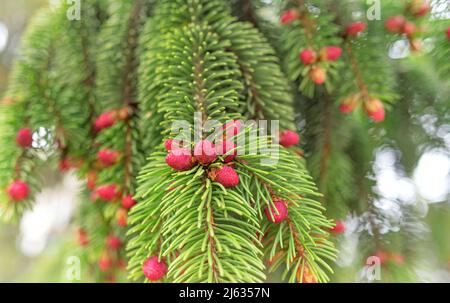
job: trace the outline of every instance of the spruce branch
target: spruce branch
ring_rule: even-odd
[[[0,107],[3,124],[0,139],[4,148],[2,152],[0,162],[2,166],[0,182],[2,207],[1,214],[2,219],[9,220],[17,219],[25,209],[29,208],[32,203],[32,197],[38,190],[39,179],[33,174],[35,167],[42,161],[31,151],[32,147],[25,150],[16,144],[15,138],[21,128],[28,127],[34,131],[42,125],[51,130],[54,121],[51,113],[38,104],[48,95],[43,86],[47,80],[45,74],[48,70],[51,59],[51,52],[58,35],[55,19],[59,12],[51,12],[44,10],[33,19],[33,26],[26,32],[22,48],[21,60],[15,63],[10,87],[7,93],[8,102],[2,102]],[[13,203],[6,193],[6,188],[13,182],[18,180],[25,182],[30,188],[30,193],[23,203]]]
[[[95,105],[95,116],[113,108],[114,118],[118,120],[112,127],[91,133],[93,139],[92,150],[99,152],[90,156],[87,165],[88,175],[94,180],[87,180],[91,191],[90,198],[83,203],[95,204],[95,208],[83,204],[84,209],[91,211],[82,211],[80,215],[81,226],[90,238],[90,243],[83,251],[88,260],[90,268],[101,281],[108,280],[120,273],[120,264],[125,262],[123,246],[111,249],[106,239],[114,237],[118,246],[124,239],[127,211],[122,204],[124,199],[131,199],[135,189],[135,178],[143,156],[140,149],[138,123],[139,112],[138,103],[136,99],[137,91],[136,84],[138,63],[138,37],[148,10],[146,0],[138,1],[117,1],[110,3],[110,18],[101,26],[98,35],[99,41],[103,41],[102,46],[95,53],[95,66],[88,69],[93,71],[87,75],[88,82],[82,82],[90,88],[94,88],[94,97],[97,101]],[[99,192],[109,186],[114,191],[112,200],[122,200],[119,204],[100,201],[103,197]],[[102,152],[112,154],[113,160],[105,166],[100,156]],[[108,56],[113,54],[116,56],[118,66],[111,67]],[[97,11],[91,22],[102,12]],[[87,124],[92,125],[92,114]],[[88,59],[83,51],[84,62]]]
[[[141,271],[142,262],[152,255],[156,255],[169,265],[168,278],[175,281],[261,281],[264,277],[259,241],[257,236],[262,234],[258,223],[262,217],[262,210],[273,203],[273,193],[277,193],[280,198],[295,196],[298,190],[296,185],[285,184],[288,179],[297,178],[300,162],[280,165],[279,169],[287,174],[275,182],[264,175],[275,172],[277,166],[267,171],[267,167],[257,168],[258,164],[253,167],[247,163],[261,161],[265,156],[243,156],[237,167],[241,184],[235,189],[226,189],[211,181],[201,165],[184,172],[174,173],[163,161],[163,153],[158,152],[151,156],[149,163],[139,176],[139,186],[137,196],[144,200],[131,211],[132,226],[129,233],[132,237],[128,248],[131,259],[129,265],[130,279],[140,279],[143,275]],[[164,114],[163,133],[170,135],[170,124],[181,117],[186,118],[191,125],[195,125],[194,112],[200,111],[204,118],[215,119],[222,123],[232,118],[240,118],[227,114],[239,108],[240,99],[242,70],[239,65],[240,57],[229,47],[230,41],[223,38],[220,32],[213,33],[214,26],[202,24],[199,19],[216,15],[214,3],[208,2],[207,8],[212,10],[212,15],[208,15],[209,10],[200,14],[195,11],[198,4],[189,6],[191,15],[189,19],[183,16],[185,10],[173,10],[173,1],[155,7],[155,20],[147,22],[146,31],[153,23],[153,33],[164,37],[166,43],[156,43],[157,47],[148,44],[146,58],[159,58],[152,63],[153,77],[158,80],[157,85],[148,84],[147,94],[157,96],[154,101],[160,113]],[[308,266],[314,269],[320,281],[326,281],[319,256],[333,256],[331,244],[327,243],[325,249],[311,250]],[[316,195],[316,190],[308,175],[301,175],[302,195]],[[322,216],[313,226],[321,234],[332,225]],[[163,13],[171,7],[171,15],[181,13],[169,26]],[[315,216],[320,216],[320,211],[306,208],[305,212],[309,211]],[[190,20],[195,22],[187,26],[177,18]],[[318,208],[318,202],[305,198],[306,202]],[[146,243],[150,243],[149,250],[140,249]],[[284,151],[283,157],[287,158],[291,153]],[[253,241],[241,243],[250,236]],[[302,229],[302,233],[312,232],[308,229]],[[314,239],[309,238],[311,245],[315,245]],[[258,188],[256,197],[252,189]],[[152,224],[136,224],[143,221]],[[234,230],[232,235],[226,230]],[[184,134],[188,139],[191,134]]]
[[[297,1],[284,1],[284,7],[290,7],[289,12],[293,12],[296,16],[295,20],[287,24],[282,24],[282,34],[280,38],[281,48],[281,55],[283,59],[284,67],[289,79],[294,82],[298,83],[298,90],[304,95],[311,98],[315,95],[316,91],[323,83],[327,91],[331,92],[338,81],[338,75],[337,71],[341,62],[327,60],[324,56],[325,48],[329,46],[339,46],[341,43],[341,39],[338,35],[340,28],[333,22],[335,17],[333,13],[326,9],[324,3],[313,3],[295,0]],[[300,60],[299,55],[304,51],[309,51],[315,54],[314,62],[306,65]],[[317,82],[313,78],[313,71],[318,69],[323,73],[323,82]]]

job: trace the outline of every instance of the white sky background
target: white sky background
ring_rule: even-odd
[[[6,26],[1,22],[0,23],[0,53],[5,49],[7,44],[8,38],[8,30]]]
[[[36,203],[32,210],[26,211],[21,221],[20,228],[20,232],[18,245],[21,251],[27,256],[31,257],[36,256],[42,253],[51,239],[52,236],[64,233],[68,228],[69,224],[78,204],[78,194],[82,184],[73,173],[68,173],[64,175],[61,183],[51,188],[44,188],[42,192],[37,195],[36,199]]]
[[[410,203],[414,202],[419,195],[431,203],[436,202],[441,202],[446,200],[450,191],[450,158],[448,154],[445,150],[436,149],[424,153],[420,159],[414,172],[412,179],[401,176],[396,171],[394,166],[396,162],[395,153],[391,150],[383,150],[378,153],[376,157],[375,167],[377,182],[377,189],[382,196],[389,199]]]

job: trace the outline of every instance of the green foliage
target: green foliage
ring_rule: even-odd
[[[91,124],[96,113],[96,98],[94,93],[95,79],[95,72],[94,63],[97,51],[96,44],[96,36],[104,17],[101,13],[102,1],[98,0],[90,0],[83,3],[80,20],[69,20],[66,15],[70,5],[62,5],[56,20],[59,32],[55,47],[52,71],[53,80],[52,87],[58,91],[55,101],[58,111],[57,122],[60,126],[62,134],[58,138],[61,151],[61,157],[80,158],[89,157],[91,152],[83,148],[88,141],[92,140],[91,129],[87,126]]]
[[[5,190],[12,181],[19,179],[30,184],[32,194],[37,192],[39,187],[39,179],[33,172],[36,166],[41,160],[37,155],[39,147],[33,150],[23,150],[15,142],[16,133],[23,127],[29,127],[38,133],[34,135],[35,140],[40,133],[46,133],[55,126],[54,114],[56,110],[54,106],[53,97],[56,92],[52,87],[48,86],[50,76],[48,72],[57,32],[56,15],[43,10],[34,19],[30,28],[24,37],[21,58],[15,64],[10,87],[6,97],[0,106],[0,114],[2,122],[0,137],[2,148],[0,163],[1,170],[0,175],[0,199],[2,203],[0,212],[5,220],[16,219],[25,209],[30,207],[31,200],[24,203],[12,203],[7,196]],[[34,148],[39,143],[34,140]],[[41,132],[40,127],[48,130]],[[37,115],[29,115],[32,111]]]
[[[283,32],[278,42],[281,46],[281,55],[283,59],[284,68],[290,80],[298,83],[298,89],[306,96],[313,97],[316,90],[316,86],[308,76],[312,66],[304,66],[298,58],[302,50],[309,49],[319,53],[322,48],[331,45],[340,45],[342,40],[339,36],[340,28],[334,23],[335,15],[326,10],[324,6],[318,5],[295,4],[287,6],[293,9],[298,10],[303,17],[287,25],[283,26]],[[337,72],[337,68],[340,62],[322,62],[320,66],[327,69],[328,79],[325,83],[326,90],[330,92],[336,87],[336,82],[340,77]]]
[[[321,213],[322,207],[315,199],[318,195],[314,184],[301,163],[295,160],[288,151],[282,149],[278,163],[271,165],[264,165],[270,158],[263,154],[254,155],[250,152],[238,157],[237,170],[241,181],[238,187],[228,190],[207,178],[205,170],[202,166],[198,166],[187,172],[174,173],[164,162],[164,153],[156,153],[149,158],[150,162],[142,171],[138,179],[140,183],[137,195],[143,199],[132,211],[130,220],[133,227],[128,231],[132,237],[128,245],[130,260],[129,268],[131,279],[141,279],[143,275],[141,269],[142,263],[148,256],[157,254],[169,263],[168,280],[180,282],[256,282],[265,280],[261,240],[265,245],[265,260],[272,260],[277,253],[279,259],[270,267],[273,271],[283,266],[290,282],[301,281],[298,277],[306,265],[310,268],[319,281],[323,282],[328,280],[325,269],[331,270],[324,260],[334,260],[334,251],[330,242],[326,240],[328,233],[323,229],[333,226]],[[289,202],[289,220],[278,225],[274,225],[268,222],[263,213],[264,209],[273,203],[274,196]],[[261,137],[258,146],[264,146],[265,139]],[[252,146],[246,144],[245,150],[251,150]],[[278,251],[282,252],[283,257],[279,257]]]
[[[309,159],[308,166],[317,183],[320,190],[324,195],[322,199],[329,215],[334,218],[342,218],[346,216],[349,204],[354,195],[353,164],[347,152],[352,134],[351,129],[352,121],[337,111],[336,106],[331,99],[330,95],[323,93],[319,98],[312,100],[304,99],[300,100],[305,126],[305,130],[302,137],[304,141],[309,143],[305,148],[306,155]]]
[[[207,2],[197,1],[175,0],[177,1],[163,1],[155,10],[156,23],[161,33],[168,32],[179,25],[185,24],[191,21],[208,23],[221,40],[226,40],[228,44],[227,51],[235,54],[241,71],[246,93],[241,97],[247,104],[240,110],[247,118],[279,120],[282,128],[293,128],[293,114],[290,109],[292,105],[289,88],[280,69],[275,53],[266,39],[250,24],[243,22],[237,22],[237,18],[231,17],[226,6],[220,1],[211,1]]]
[[[0,107],[0,144],[0,216],[5,219],[17,218],[29,207],[40,186],[39,169],[44,163],[52,168],[66,160],[77,166],[79,178],[96,177],[80,194],[81,203],[77,221],[90,242],[79,251],[87,270],[96,282],[125,278],[120,264],[128,257],[128,278],[133,281],[146,281],[141,267],[149,256],[156,255],[168,265],[167,282],[263,282],[281,273],[281,280],[290,282],[339,281],[341,276],[331,276],[336,267],[334,242],[344,241],[350,232],[357,238],[359,252],[344,280],[356,273],[367,256],[378,252],[397,253],[406,258],[403,265],[391,258],[383,267],[386,273],[385,281],[405,281],[418,278],[413,271],[424,251],[414,248],[423,244],[425,234],[418,206],[393,201],[401,219],[385,211],[380,203],[382,198],[375,188],[374,154],[386,148],[394,149],[396,170],[407,177],[412,176],[419,157],[430,147],[446,148],[445,133],[449,119],[448,60],[449,42],[444,33],[446,21],[413,17],[403,2],[382,2],[383,20],[367,22],[368,28],[354,38],[345,36],[345,27],[357,19],[362,21],[369,7],[366,1],[337,1],[183,0],[86,0],[81,7],[81,20],[67,20],[68,3],[40,13],[30,25],[11,79],[10,88]],[[220,140],[223,123],[234,120],[279,120],[281,130],[302,128],[302,150],[294,147],[287,149],[276,144],[275,133],[250,123],[244,125],[236,138],[238,155],[232,163],[224,164],[223,157],[210,166],[196,165],[188,171],[176,172],[165,163],[162,142],[169,138],[181,139],[190,149],[198,139]],[[307,47],[320,53],[323,48],[332,45],[341,47],[344,54],[335,62],[321,60],[318,64],[328,72],[325,86],[314,85],[309,76],[311,67],[302,64],[298,54]],[[362,105],[351,114],[341,114],[337,108],[343,100],[357,93],[361,96],[360,105],[371,97],[381,99],[389,111],[385,122],[376,126],[364,116]],[[429,24],[433,30],[408,37],[389,33],[384,28],[385,18],[402,13],[421,26]],[[15,179],[22,179],[30,185],[32,194],[26,202],[12,203],[4,190]],[[333,218],[357,217],[356,230],[331,238],[329,232],[334,225],[323,213]],[[233,167],[239,176],[239,185],[229,189],[214,181],[215,171],[225,165]],[[405,58],[393,58],[399,41],[411,42],[426,37],[423,54],[410,54]],[[281,198],[287,205],[288,217],[278,225],[270,222],[264,211]],[[21,127],[33,128],[33,148],[22,150],[15,143],[15,136]],[[96,153],[107,148],[120,152],[119,161],[110,167],[101,166]],[[139,203],[129,212],[128,229],[118,225],[117,216],[128,217],[120,199],[132,194]],[[118,192],[113,202],[99,200],[96,187],[116,183]],[[107,111],[116,118],[114,126],[98,131],[93,130],[94,120]],[[274,21],[285,9],[295,9],[300,17],[290,24],[280,25]],[[128,246],[115,250],[108,247],[107,238],[115,234]],[[445,262],[447,246],[438,247],[440,261]],[[440,242],[444,236],[433,230],[433,238]],[[112,264],[106,269],[98,264],[106,259]],[[441,222],[446,217],[433,214]],[[215,126],[204,122],[216,120]]]
[[[450,73],[450,64],[448,59],[450,55],[450,46],[449,48],[450,40],[446,33],[449,27],[448,20],[438,20],[436,24],[432,33],[434,39],[433,43],[434,45],[433,50],[431,54],[431,58],[433,58],[435,63],[435,67],[438,73],[443,80],[447,80],[448,83],[448,76]]]
[[[298,281],[304,266],[308,266],[320,282],[328,280],[323,268],[330,269],[324,260],[335,258],[331,243],[322,238],[327,236],[325,229],[332,226],[321,213],[322,207],[314,199],[318,194],[301,161],[292,160],[293,155],[285,150],[280,151],[280,162],[270,165],[260,165],[270,159],[267,154],[255,154],[249,144],[238,158],[236,167],[241,182],[236,188],[226,189],[208,178],[208,171],[200,165],[187,172],[176,173],[164,163],[163,153],[154,153],[140,175],[137,196],[142,200],[131,212],[130,221],[132,225],[129,231],[131,238],[128,246],[130,259],[129,268],[131,279],[140,279],[144,276],[140,267],[149,255],[157,255],[169,264],[168,280],[180,282],[256,282],[265,280],[261,235],[275,233],[285,235],[267,242],[266,259],[272,259],[278,250],[285,250],[286,257],[271,268],[276,269],[284,263],[290,282]],[[148,99],[142,102],[156,102],[149,106],[165,116],[160,126],[163,134],[176,136],[190,142],[194,133],[193,127],[200,122],[194,118],[194,112],[199,112],[204,120],[216,120],[223,123],[231,119],[240,119],[239,111],[251,118],[267,118],[262,112],[258,116],[248,107],[242,111],[242,103],[251,104],[260,99],[252,90],[257,88],[262,97],[267,92],[278,97],[276,92],[270,90],[266,79],[259,78],[261,74],[250,69],[251,65],[270,68],[275,63],[266,60],[273,52],[270,48],[249,25],[237,22],[220,9],[218,2],[180,1],[175,10],[173,0],[155,7],[155,18],[149,21],[146,27],[159,26],[159,32],[152,31],[154,38],[146,40],[149,45],[143,61],[148,60],[150,68],[142,68],[142,77],[153,77],[145,91],[145,96],[156,96],[153,100]],[[263,211],[277,197],[288,202],[291,215],[288,224],[283,224],[278,228],[271,228],[264,218]],[[236,36],[243,32],[248,33],[247,38],[254,37],[266,52],[249,54],[250,45]],[[191,127],[190,132],[181,134],[171,128],[172,123],[183,118]],[[191,23],[187,25],[180,21],[188,17],[181,15],[189,6]],[[267,145],[269,139],[259,135],[257,150]],[[290,98],[286,87],[280,98]],[[159,41],[156,46],[150,46],[151,41]],[[172,19],[165,15],[170,10]],[[261,87],[250,87],[259,82]],[[261,63],[258,58],[266,58]],[[263,109],[273,109],[269,105]]]
[[[327,240],[329,234],[326,230],[333,225],[322,214],[323,208],[317,200],[320,196],[312,179],[308,174],[303,164],[299,159],[293,158],[292,154],[282,149],[279,155],[279,162],[273,166],[261,164],[265,162],[263,157],[245,156],[240,158],[246,165],[239,166],[246,174],[256,177],[253,186],[246,186],[250,189],[249,198],[254,199],[261,216],[262,209],[269,206],[274,197],[279,197],[288,202],[289,219],[275,226],[266,220],[263,220],[262,234],[265,235],[263,239],[265,253],[267,260],[271,262],[270,270],[274,271],[284,267],[283,278],[287,278],[289,282],[303,281],[303,272],[307,266],[320,283],[328,281],[327,271],[332,272],[331,267],[326,263],[335,259],[332,243]]]
[[[389,57],[386,45],[388,41],[384,33],[384,26],[382,22],[369,22],[367,32],[355,39],[344,42],[344,53],[345,67],[339,70],[340,81],[339,84],[339,95],[343,97],[347,97],[353,93],[361,92],[363,94],[366,89],[368,95],[379,99],[385,102],[391,102],[396,99],[395,88],[395,74],[393,68],[392,61]]]
[[[10,169],[2,170],[7,174],[16,173],[4,177],[0,186],[3,190],[13,179],[22,179],[32,187],[32,194],[38,191],[39,183],[33,171],[44,160],[48,162],[55,158],[80,157],[88,155],[90,151],[82,148],[90,138],[89,120],[94,114],[89,104],[94,102],[92,95],[93,74],[91,57],[89,53],[92,48],[92,41],[88,41],[91,36],[88,32],[95,31],[99,24],[92,22],[92,9],[99,1],[91,1],[84,6],[85,17],[80,24],[67,19],[66,14],[67,6],[63,5],[51,11],[45,9],[36,17],[24,39],[20,60],[15,63],[10,88],[6,96],[13,101],[2,104],[2,109],[5,113],[5,119],[13,119],[5,128],[4,134],[5,159],[0,162]],[[13,144],[17,130],[27,126],[34,132],[32,149],[22,150]],[[29,206],[34,194],[30,196],[29,202],[18,204],[6,203],[5,218],[11,218],[21,214],[24,208]],[[14,148],[9,152],[5,150],[9,148]],[[3,201],[8,199],[3,197]]]
[[[112,127],[102,131],[96,139],[99,150],[107,148],[121,152],[120,161],[113,168],[102,170],[99,179],[100,184],[109,183],[121,184],[123,194],[134,194],[134,180],[143,158],[141,147],[139,130],[137,126],[139,122],[139,111],[137,97],[137,71],[139,63],[139,56],[137,51],[138,39],[146,14],[146,1],[114,1],[110,4],[113,11],[110,12],[110,17],[103,27],[98,39],[101,47],[96,58],[96,85],[96,98],[101,102],[97,102],[97,114],[113,109],[124,109],[128,115],[125,119],[121,119]],[[110,64],[112,59],[116,64]]]

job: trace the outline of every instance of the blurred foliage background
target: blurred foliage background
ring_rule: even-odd
[[[426,236],[420,243],[422,249],[428,252],[429,260],[419,265],[426,269],[419,281],[450,282],[450,159],[449,154],[450,148],[449,121],[434,121],[431,115],[418,118],[418,123],[398,130],[390,136],[421,146],[421,155],[412,155],[406,150],[401,153],[388,147],[378,153],[376,165],[381,170],[377,177],[379,190],[388,195],[393,186],[406,186],[400,192],[414,195],[413,199],[423,200],[423,215],[427,224],[424,228]],[[50,186],[48,191],[43,193],[40,198],[44,203],[34,213],[24,217],[20,225],[0,225],[0,282],[55,282],[68,281],[66,276],[69,257],[72,251],[76,251],[73,245],[73,230],[70,226],[71,211],[76,205],[76,183],[73,177],[69,175],[63,177],[54,173],[47,172]],[[39,7],[47,4],[49,0],[0,0],[0,98],[7,85],[8,74],[13,60],[17,55],[21,36],[30,18]],[[419,60],[410,62],[414,66],[404,66],[407,70],[420,74],[418,85],[428,86],[422,80],[432,81],[435,76],[433,66]],[[354,272],[342,270],[340,280],[353,280]],[[74,195],[62,201],[58,193],[72,189]],[[406,113],[398,106],[390,116],[394,118]],[[27,229],[42,236],[30,240],[26,234]],[[437,147],[434,138],[440,134],[445,137],[438,141],[446,144]],[[408,158],[412,159],[403,159],[403,163],[410,161],[407,167],[399,167],[399,157]],[[348,237],[341,245],[352,246],[352,238]],[[435,124],[443,124],[440,130],[432,130]],[[439,192],[433,191],[434,186],[441,186]],[[444,108],[448,108],[448,100],[443,100]],[[41,231],[34,229],[41,225],[45,225]],[[449,87],[442,87],[442,90],[448,91]],[[410,96],[412,100],[418,96]],[[49,210],[53,215],[48,216]],[[408,179],[410,175],[414,180]],[[412,147],[409,151],[416,150]]]
[[[23,32],[30,18],[39,7],[49,2],[45,0],[2,0],[0,3],[0,93],[2,93],[6,86],[8,73],[11,67],[12,60],[17,53],[19,43]]]
[[[53,282],[64,281],[64,272],[60,269],[64,267],[64,262],[63,253],[61,248],[64,247],[64,238],[65,233],[72,234],[71,231],[65,231],[59,232],[55,238],[45,242],[46,249],[44,254],[25,253],[21,248],[23,224],[17,226],[11,225],[7,225],[0,223],[0,282]],[[0,96],[2,96],[6,88],[8,81],[8,75],[10,71],[13,60],[17,56],[21,38],[24,30],[33,14],[42,6],[48,4],[49,0],[0,0]]]

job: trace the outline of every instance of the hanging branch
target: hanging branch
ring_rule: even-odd
[[[135,190],[135,183],[136,171],[141,159],[138,130],[136,126],[139,114],[137,99],[136,76],[138,65],[138,53],[137,48],[141,26],[146,15],[146,4],[144,0],[120,2],[110,4],[116,8],[110,18],[103,26],[99,36],[99,41],[107,41],[98,52],[96,80],[97,84],[96,91],[97,99],[102,101],[97,104],[98,111],[102,113],[95,121],[94,126],[98,151],[94,164],[95,170],[89,170],[92,180],[88,180],[88,185],[93,192],[91,198],[97,206],[95,217],[100,218],[102,223],[83,224],[85,232],[92,238],[91,243],[85,251],[86,254],[96,256],[89,261],[93,269],[105,280],[113,279],[123,269],[124,257],[123,245],[124,233],[123,227],[127,226],[127,212],[136,203],[132,196]],[[118,63],[119,68],[110,66],[109,55],[113,52],[119,52]],[[111,203],[120,199],[119,205]]]
[[[147,206],[153,199],[153,195],[161,197],[158,191],[169,187],[169,194],[164,195],[159,203],[163,206],[160,212],[165,218],[161,227],[163,239],[160,252],[161,258],[171,260],[167,274],[175,281],[237,281],[244,279],[242,267],[256,263],[233,247],[236,239],[225,231],[231,228],[240,242],[247,237],[240,234],[248,229],[244,221],[233,227],[229,224],[232,217],[225,219],[224,215],[228,212],[238,214],[242,211],[247,214],[251,208],[245,205],[241,199],[237,205],[231,195],[228,199],[219,192],[223,190],[214,185],[205,175],[201,166],[191,170],[192,175],[184,173],[173,174],[167,165],[163,163],[164,173],[158,172],[162,158],[155,162],[151,170],[141,174],[146,183],[145,192],[150,190],[154,194],[146,194],[146,199],[138,204],[131,212],[131,221],[143,210],[150,217],[153,210]],[[165,69],[160,71],[166,73],[165,79],[174,89],[161,100],[159,108],[167,113],[167,119],[175,113],[189,118],[193,124],[193,113],[200,109],[204,118],[218,119],[224,122],[228,119],[224,112],[223,108],[234,107],[238,99],[236,91],[229,89],[238,87],[236,80],[230,80],[238,74],[237,65],[229,60],[232,56],[222,51],[224,45],[219,43],[216,36],[207,33],[208,31],[196,25],[192,25],[169,36],[172,55],[168,56],[169,62],[159,62]],[[138,232],[140,245],[136,245],[133,239],[128,249],[137,248],[150,241],[155,249],[159,248],[153,234]],[[133,254],[129,265],[131,274],[142,276],[141,268],[143,259],[137,259],[140,255]],[[218,80],[216,75],[219,70],[229,70],[222,74],[224,86],[212,91],[209,85],[214,85],[213,78]],[[154,178],[155,173],[162,177],[172,176],[161,183],[161,178],[153,187],[148,182]],[[252,281],[261,281],[262,272],[244,274]],[[254,245],[249,242],[241,247],[249,251],[254,250]],[[185,67],[178,63],[184,57],[190,66]],[[177,104],[169,100],[185,100],[186,105]],[[129,232],[135,234],[137,228],[143,228],[136,224]],[[158,251],[145,251],[145,259],[150,255]],[[193,75],[181,73],[184,69],[193,71]],[[184,83],[192,83],[187,92]],[[191,112],[188,114],[181,114],[182,109]],[[151,229],[155,230],[159,224],[155,223]],[[230,204],[229,208],[224,209],[225,204]],[[236,269],[241,278],[235,276]],[[184,49],[191,53],[179,52]],[[221,99],[220,103],[215,102],[217,98]],[[201,247],[207,248],[208,254]],[[233,251],[231,255],[224,252]],[[185,219],[180,223],[180,217]],[[216,206],[223,198],[223,202]],[[241,221],[236,219],[235,224]],[[176,244],[181,241],[185,244]],[[261,263],[257,267],[262,268]]]
[[[309,3],[302,0],[286,1],[289,4],[293,4],[292,8],[284,12],[280,20],[283,32],[280,40],[282,45],[281,54],[285,64],[285,69],[290,80],[299,83],[299,91],[304,95],[311,98],[313,97],[317,89],[324,85],[327,91],[331,92],[335,84],[338,80],[337,74],[337,70],[340,65],[339,60],[342,51],[339,46],[341,41],[338,35],[339,29],[333,22],[334,15],[329,13],[324,7]],[[318,9],[313,13],[310,9],[312,8],[320,8],[320,13]]]
[[[32,173],[41,161],[33,151],[33,134],[41,125],[51,129],[55,122],[54,113],[49,113],[42,99],[46,100],[47,94],[43,87],[47,82],[46,76],[52,57],[52,49],[58,35],[56,20],[60,11],[51,12],[44,10],[33,19],[33,25],[27,32],[24,39],[21,58],[14,67],[10,88],[7,94],[10,102],[4,102],[0,105],[3,124],[0,138],[3,148],[0,161],[1,165],[0,192],[2,202],[1,217],[5,220],[17,219],[31,204],[33,196],[38,190],[38,178]]]
[[[167,279],[178,282],[191,282],[218,281],[223,282],[260,281],[264,279],[261,246],[258,236],[263,235],[258,222],[262,219],[268,232],[271,218],[269,208],[287,206],[292,214],[289,218],[291,229],[297,231],[294,236],[289,230],[281,240],[285,246],[294,241],[292,237],[301,237],[300,242],[307,248],[307,253],[299,255],[295,247],[290,248],[290,257],[286,259],[286,273],[291,273],[290,281],[327,281],[325,271],[330,269],[322,259],[333,259],[334,251],[330,242],[323,239],[327,234],[326,229],[333,225],[321,215],[320,204],[312,199],[317,193],[300,160],[291,161],[291,153],[283,149],[280,158],[281,164],[263,165],[269,156],[248,154],[239,156],[231,163],[190,164],[183,171],[175,172],[168,165],[178,168],[173,161],[182,161],[172,149],[164,162],[164,153],[155,152],[138,179],[140,184],[137,195],[141,200],[131,212],[130,243],[128,247],[131,258],[129,265],[130,279],[140,279],[145,275],[151,282],[162,278],[167,267]],[[241,24],[229,18],[211,18],[226,11],[217,0],[204,5],[196,1],[182,0],[162,3],[155,8],[155,20],[148,22],[146,29],[152,24],[161,32],[154,30],[154,34],[163,36],[167,43],[157,45],[163,49],[147,45],[148,54],[143,55],[149,59],[161,53],[167,54],[153,62],[154,79],[158,79],[157,85],[149,84],[147,95],[153,95],[165,87],[172,88],[156,98],[158,111],[165,116],[163,133],[169,135],[169,128],[172,122],[182,117],[193,125],[195,111],[202,108],[202,116],[225,123],[230,118],[228,111],[233,112],[241,100],[242,87],[238,80],[243,81],[239,60],[245,56],[238,43],[238,37],[223,29],[222,19],[231,28]],[[304,280],[298,270],[300,263],[311,271],[309,278]],[[224,169],[235,175],[237,183],[232,179],[222,178],[219,173]],[[270,250],[278,250],[278,240],[267,244],[267,257],[271,256]],[[259,137],[257,147],[269,143],[271,138]],[[161,275],[154,276],[147,268],[161,268]],[[208,27],[197,25],[203,20],[216,20]],[[239,136],[245,136],[249,130],[243,128]],[[191,24],[185,28],[183,20],[191,20]],[[243,146],[245,150],[252,151],[253,146]],[[259,87],[260,94],[265,95],[264,87]],[[271,229],[279,233],[278,225]],[[262,215],[266,209],[267,221]],[[308,216],[315,217],[313,221],[308,220]],[[217,35],[211,30],[218,28]],[[219,87],[213,83],[223,83]],[[166,18],[170,11],[171,18]],[[143,221],[147,224],[137,224]]]

